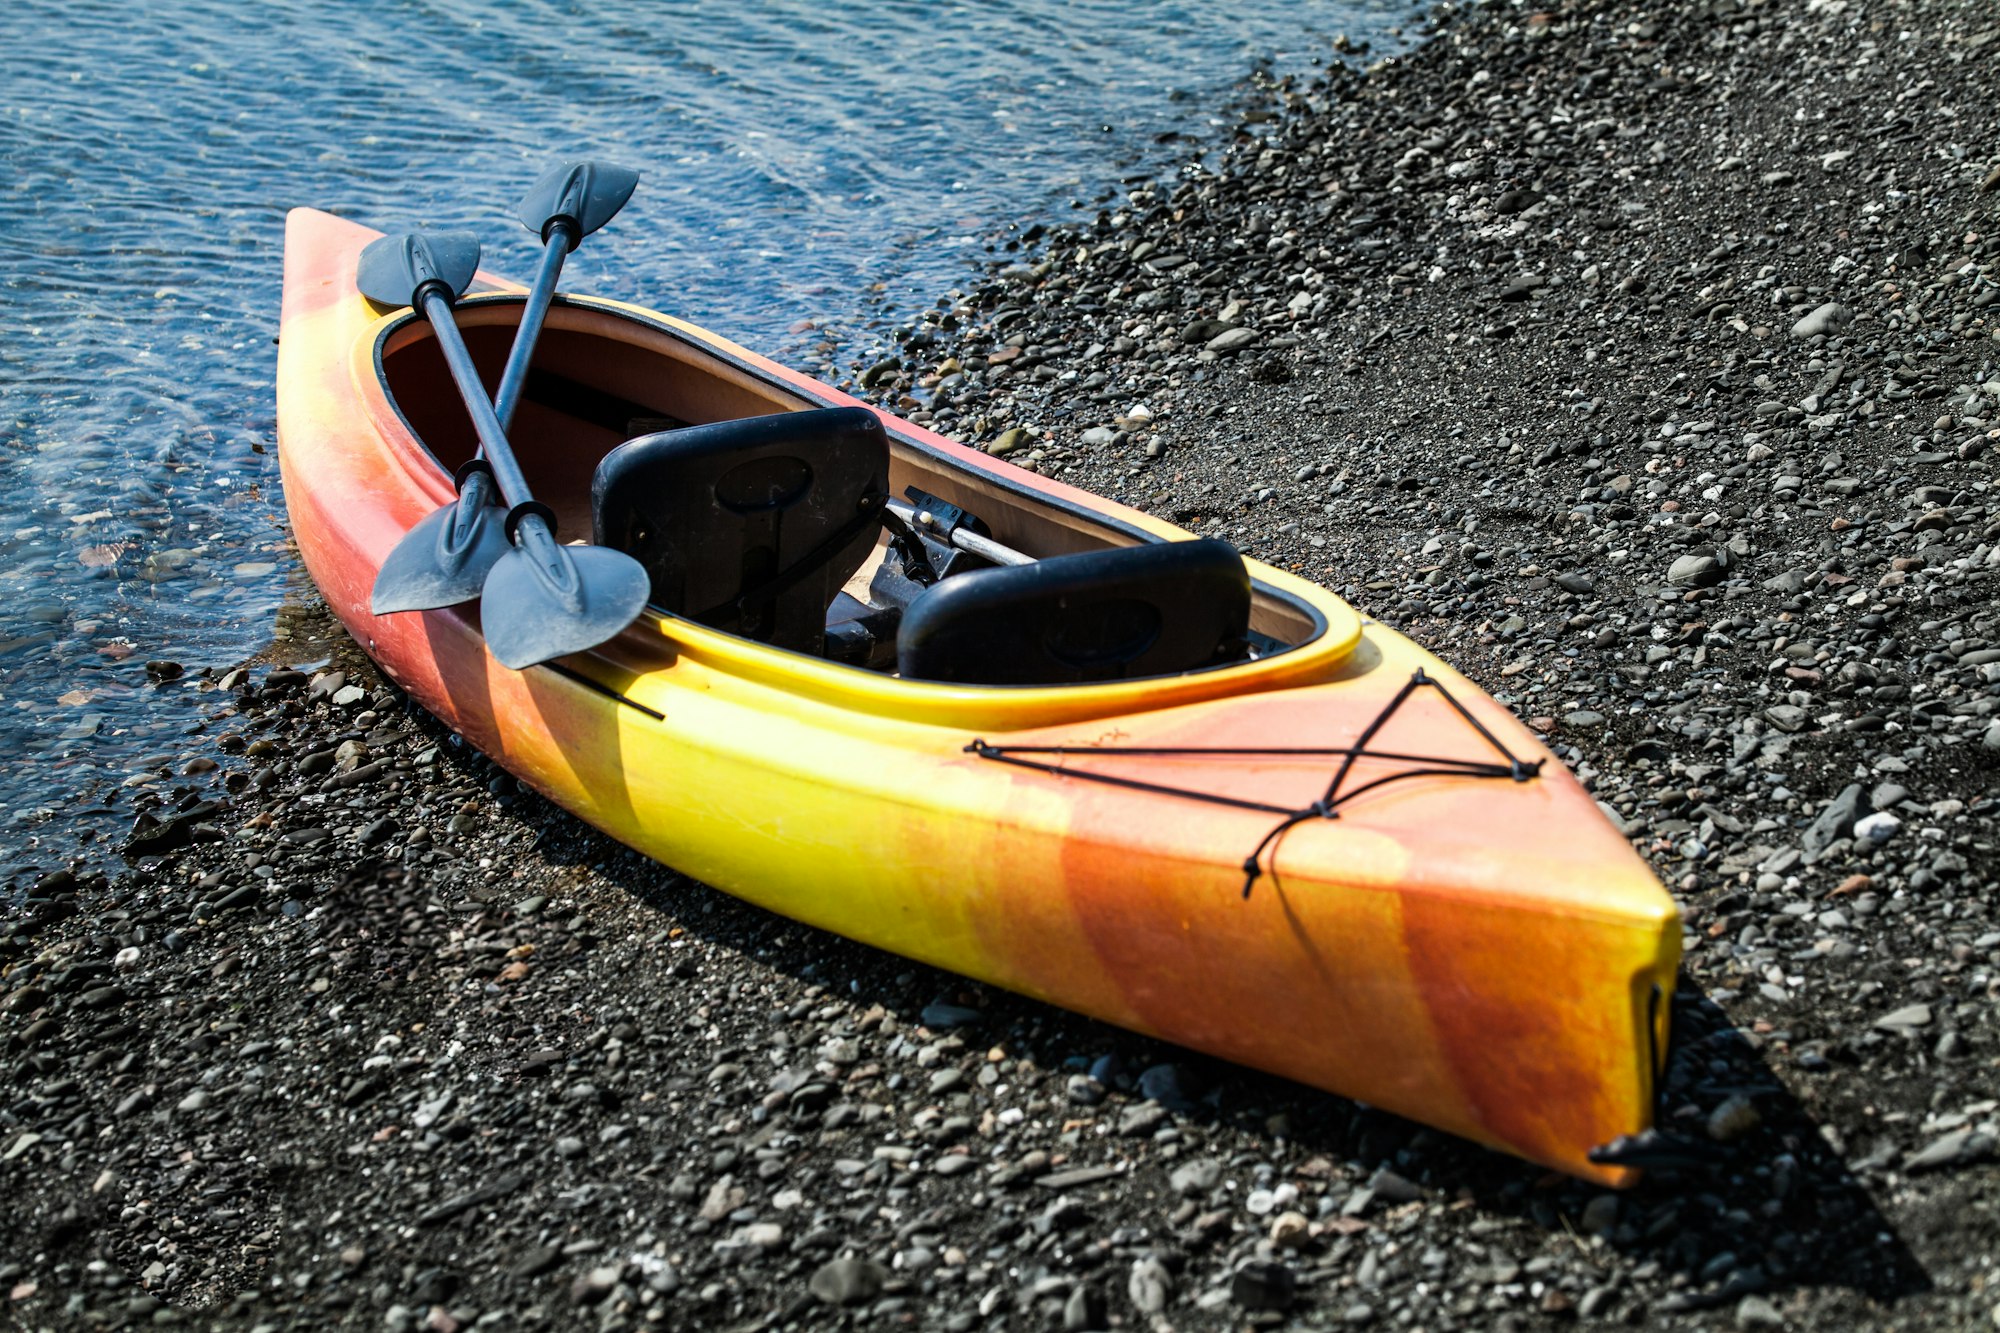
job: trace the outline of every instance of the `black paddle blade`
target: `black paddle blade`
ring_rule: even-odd
[[[407,532],[386,559],[372,588],[371,609],[376,616],[405,611],[438,609],[479,598],[492,567],[511,549],[505,530],[506,510],[493,502],[493,485],[484,472],[473,472],[457,500],[433,512]]]
[[[556,222],[568,222],[568,247],[572,252],[583,237],[603,226],[625,205],[640,179],[638,171],[601,162],[569,162],[552,167],[531,188],[516,209],[523,224],[547,241]]]
[[[456,299],[469,286],[478,268],[481,247],[474,234],[462,232],[415,232],[397,236],[385,236],[369,244],[358,257],[357,284],[363,295],[376,304],[387,307],[419,305],[424,288],[436,287],[449,299]]]
[[[651,582],[640,563],[621,552],[601,546],[559,546],[549,537],[546,542],[527,540],[502,556],[489,573],[481,599],[481,620],[490,653],[504,666],[516,670],[596,646],[625,629],[647,605]]]

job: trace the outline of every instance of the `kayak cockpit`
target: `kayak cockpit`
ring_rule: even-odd
[[[863,407],[844,407],[769,414],[650,433],[619,445],[598,464],[593,484],[593,540],[636,557],[651,579],[653,604],[667,612],[778,647],[917,679],[984,684],[1070,684],[1171,675],[1226,664],[1279,646],[1248,631],[1251,579],[1235,549],[1214,541],[1144,543],[1038,560],[995,541],[983,520],[912,485],[898,502],[887,491],[891,448],[880,418]]]
[[[648,570],[656,609],[775,648],[907,678],[974,684],[1062,685],[1182,675],[1281,654],[1324,635],[1328,622],[1310,602],[1252,578],[1240,556],[1221,541],[1170,542],[1101,511],[955,458],[859,407],[838,406],[667,325],[607,304],[563,301],[552,311],[509,434],[535,497],[553,511],[561,539],[589,538],[632,555]],[[474,456],[478,441],[427,324],[408,317],[390,321],[375,343],[376,369],[396,410],[433,463],[450,473]],[[522,304],[511,296],[467,299],[458,312],[468,350],[489,389],[499,380]]]

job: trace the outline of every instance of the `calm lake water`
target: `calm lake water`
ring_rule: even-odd
[[[532,178],[558,157],[597,156],[640,168],[645,179],[628,209],[571,258],[564,284],[687,314],[736,339],[806,365],[799,321],[854,345],[966,280],[1007,226],[1060,218],[1136,173],[1157,172],[1212,141],[1230,89],[1259,68],[1301,73],[1332,57],[1337,33],[1383,46],[1413,8],[1403,0],[1179,0],[1158,4],[1068,0],[862,0],[849,4],[474,4],[463,1],[143,5],[15,0],[0,13],[0,45],[23,54],[0,96],[0,317],[0,863],[17,888],[55,865],[105,856],[131,819],[131,789],[200,785],[184,772],[204,706],[190,678],[270,650],[311,589],[290,547],[274,450],[273,387],[284,212],[307,203],[391,229],[423,224],[476,230],[495,270],[531,275],[537,242],[509,213]],[[147,663],[181,663],[187,678],[160,684]]]

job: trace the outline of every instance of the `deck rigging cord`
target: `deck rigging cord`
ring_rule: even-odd
[[[976,737],[964,751],[988,760],[1077,779],[1281,816],[1242,864],[1245,875],[1242,894],[1246,901],[1263,871],[1264,854],[1292,827],[1315,818],[1337,819],[1340,806],[1388,783],[1424,776],[1450,776],[1527,782],[1540,774],[1544,760],[1525,761],[1514,754],[1438,681],[1419,668],[1349,747],[1161,747],[994,745]],[[1029,756],[1108,756],[1339,756],[1342,761],[1321,797],[1308,805],[1298,808],[1085,770]],[[1496,762],[1368,749],[1369,743],[1410,697],[1425,687],[1431,688],[1506,761]],[[1362,759],[1403,761],[1413,766],[1343,789],[1356,763]]]

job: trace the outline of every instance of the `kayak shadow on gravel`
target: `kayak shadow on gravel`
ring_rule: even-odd
[[[1068,1154],[1069,1167],[1120,1166],[1081,1191],[1162,1240],[1218,1255],[1249,1237],[1199,1233],[1207,1209],[1230,1208],[1263,1233],[1273,1218],[1244,1215],[1244,1197],[1191,1188],[1176,1170],[1203,1159],[1231,1163],[1222,1173],[1246,1191],[1293,1182],[1305,1197],[1277,1206],[1319,1215],[1322,1234],[1294,1260],[1302,1266],[1354,1268],[1368,1251],[1347,1239],[1372,1227],[1391,1226],[1408,1251],[1417,1239],[1450,1255],[1455,1241],[1476,1241],[1492,1281],[1535,1281],[1546,1257],[1588,1287],[1577,1313],[1600,1317],[1736,1306],[1752,1295],[1781,1307],[1786,1293],[1829,1288],[1884,1304],[1931,1290],[1929,1277],[1807,1110],[1770,1068],[1758,1047],[1703,990],[1684,978],[1675,1001],[1675,1038],[1663,1094],[1661,1126],[1691,1149],[1684,1165],[1651,1169],[1636,1189],[1612,1193],[1360,1104],[1172,1046],[796,924],[628,854],[603,855],[610,843],[588,830],[542,849],[559,860],[594,861],[611,882],[679,923],[693,938],[839,995],[858,1012],[880,1006],[916,1044],[956,1035],[972,1050],[997,1046],[1028,1064],[1035,1094],[1077,1117],[1111,1121],[1103,1136],[1049,1133],[1026,1147]],[[934,1099],[921,1081],[890,1088],[911,1114]],[[1558,1314],[1569,1298],[1550,1281],[1543,1309]],[[1066,1181],[1033,1192],[1054,1198]]]

